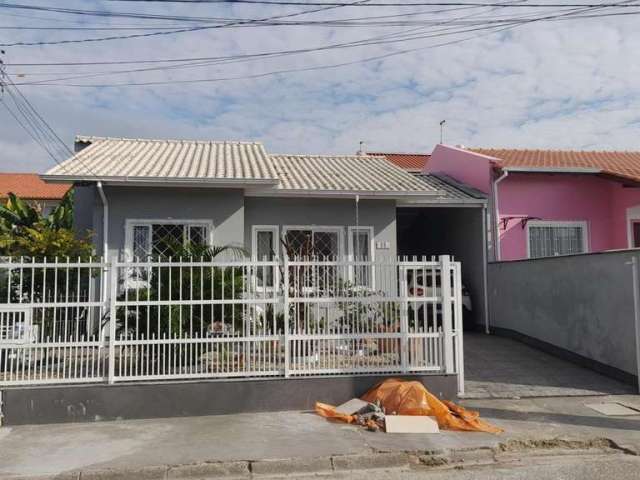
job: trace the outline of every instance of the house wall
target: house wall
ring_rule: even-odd
[[[396,205],[394,200],[360,200],[358,207],[358,220],[356,220],[356,205],[353,199],[286,198],[245,197],[245,247],[251,251],[252,225],[277,225],[282,236],[282,226],[288,225],[343,226],[343,254],[348,254],[347,226],[372,226],[374,230],[374,238],[376,242],[389,242],[389,248],[376,249],[375,254],[376,258],[383,257],[393,257],[397,256],[396,231]]]
[[[587,221],[588,251],[600,251],[615,248],[625,248],[625,244],[616,245],[613,233],[613,207],[611,191],[613,182],[591,175],[510,173],[508,177],[499,184],[499,208],[500,218],[511,217],[519,217],[509,221],[505,230],[503,221],[499,225],[501,260],[514,260],[527,258],[527,229],[523,228],[519,218],[534,217],[542,220],[557,221]]]
[[[76,185],[74,188],[74,204],[73,215],[74,229],[79,235],[83,235],[88,231],[94,231],[94,212],[97,207],[102,205],[97,205],[99,201],[96,196],[97,194],[95,186],[80,186]]]
[[[637,250],[587,254],[508,262],[489,263],[489,303],[491,315],[491,327],[515,332],[548,346],[555,347],[555,353],[565,353],[567,358],[611,374],[622,373],[619,378],[633,381],[632,376],[637,376],[632,269],[629,264],[633,255],[638,255]]]
[[[586,221],[588,230],[588,247],[590,252],[631,248],[629,218],[640,219],[640,188],[624,186],[621,182],[610,180],[590,174],[576,175],[568,174],[526,173],[510,172],[508,176],[498,184],[499,218],[512,217],[537,217],[543,220],[558,221]],[[493,212],[492,178],[491,157],[486,156],[462,149],[439,144],[434,150],[430,160],[425,167],[426,172],[443,173],[489,194],[489,209]],[[504,229],[502,222],[498,222],[501,260],[513,260],[527,258],[527,231],[518,219],[512,219]],[[491,214],[489,220],[494,221],[495,214]],[[494,224],[489,231],[494,232],[496,228]],[[490,251],[494,242],[490,240]]]
[[[438,144],[432,152],[429,162],[425,165],[423,172],[428,173],[443,173],[452,177],[460,182],[473,187],[488,195],[491,191],[492,176],[491,167],[491,161],[495,160],[490,157],[472,152],[459,148]]]
[[[281,232],[284,225],[343,226],[343,254],[348,254],[347,226],[356,226],[355,201],[343,199],[291,198],[272,198],[244,197],[243,190],[227,189],[209,189],[145,187],[122,187],[106,186],[104,190],[109,204],[109,248],[111,257],[125,248],[125,223],[127,219],[210,219],[214,224],[213,243],[217,245],[229,244],[243,246],[251,252],[251,226],[256,225],[277,225]],[[395,200],[359,200],[358,225],[374,227],[374,241],[389,244],[389,248],[376,249],[375,256],[380,257],[397,256]],[[74,219],[77,232],[92,228],[97,252],[101,255],[102,237],[102,221],[103,207],[95,187],[81,187],[76,198]]]
[[[130,219],[199,219],[211,220],[214,226],[213,243],[217,245],[244,245],[244,204],[243,191],[235,189],[215,189],[105,186],[104,191],[109,203],[109,256],[118,255],[125,245],[125,220]],[[102,244],[102,206],[99,201],[94,208],[94,227],[96,232],[95,241],[99,252]]]

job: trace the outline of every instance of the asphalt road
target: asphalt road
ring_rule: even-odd
[[[460,469],[446,470],[425,469],[406,471],[392,471],[386,470],[357,472],[329,475],[323,478],[359,480],[530,480],[638,480],[640,476],[640,457],[622,454],[611,455],[543,457],[524,458],[517,462],[509,464]],[[303,477],[288,476],[288,480],[309,480],[309,476]],[[312,477],[318,479],[324,477],[319,475]]]

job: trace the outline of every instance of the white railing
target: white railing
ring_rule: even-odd
[[[444,256],[432,261],[420,260],[366,261],[314,259],[247,261],[153,261],[27,262],[23,260],[0,263],[0,385],[76,382],[112,382],[175,379],[389,373],[458,373],[462,387],[462,310],[460,264]]]

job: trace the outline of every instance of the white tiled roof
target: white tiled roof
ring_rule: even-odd
[[[42,178],[49,181],[90,181],[174,183],[181,182],[210,184],[231,183],[264,183],[264,193],[280,194],[304,192],[326,194],[364,193],[375,195],[391,195],[402,194],[436,196],[440,191],[389,162],[382,156],[341,155],[331,156],[305,155],[268,155],[261,143],[222,142],[177,140],[154,140],[96,137],[76,137],[76,143],[88,145],[71,158],[48,171]]]
[[[276,188],[280,190],[342,191],[365,192],[419,192],[426,195],[435,194],[437,191],[417,178],[392,164],[382,157],[352,155],[348,156],[281,155],[270,155],[277,173],[280,182]]]
[[[179,140],[157,140],[93,137],[77,137],[75,142],[89,144],[72,157],[48,171],[44,176],[60,176],[75,179],[162,179],[212,181],[246,181],[259,180],[276,182],[277,178],[262,143],[223,142]]]

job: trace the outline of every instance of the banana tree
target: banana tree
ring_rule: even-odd
[[[6,205],[0,207],[0,229],[4,232],[9,232],[18,227],[31,227],[36,223],[42,220],[42,216],[38,210],[17,196],[13,193],[9,193]]]
[[[39,209],[20,198],[13,193],[9,193],[7,202],[4,206],[0,206],[0,232],[7,233],[21,227],[32,228],[37,224],[41,224],[45,227],[53,230],[66,229],[71,229],[73,224],[73,194],[71,189],[63,198],[56,208],[45,218]]]

